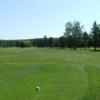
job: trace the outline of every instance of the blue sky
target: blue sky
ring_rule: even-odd
[[[18,39],[33,38],[44,37],[42,36],[47,35],[48,37],[52,36],[53,37],[57,37],[63,35],[63,33],[65,29],[65,23],[68,21],[72,21],[77,20],[81,22],[85,27],[85,30],[89,31],[92,25],[92,23],[96,20],[99,24],[100,22],[100,0],[0,0],[0,39]]]

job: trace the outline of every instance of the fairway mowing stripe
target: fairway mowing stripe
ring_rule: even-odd
[[[100,95],[99,97],[100,91],[100,78],[99,61],[100,57],[99,53],[84,51],[76,50],[78,51],[70,51],[58,50],[42,48],[43,49],[35,48],[37,49],[32,48],[26,49],[27,48],[19,49],[15,48],[15,52],[16,50],[20,51],[20,53],[18,53],[14,52],[14,49],[10,49],[6,52],[5,48],[1,50],[0,63],[0,100],[47,100],[45,99],[52,100],[100,100]],[[39,93],[38,94],[35,90],[34,92],[34,86],[37,86],[38,83],[41,88],[41,89]]]

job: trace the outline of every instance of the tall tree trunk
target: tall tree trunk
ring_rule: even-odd
[[[94,49],[95,49],[96,52],[96,44]]]
[[[97,43],[95,38],[94,45],[94,49],[96,52]]]

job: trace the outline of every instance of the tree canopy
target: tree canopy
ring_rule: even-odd
[[[92,28],[90,32],[90,34],[87,32],[83,30],[83,25],[80,25],[82,24],[78,21],[70,22],[69,20],[65,25],[65,30],[64,34],[61,34],[63,35],[57,38],[49,37],[46,36],[46,35],[42,38],[31,39],[21,40],[0,40],[0,47],[22,47],[20,48],[27,47],[32,47],[30,46],[39,47],[49,47],[51,48],[56,47],[65,48],[65,47],[69,48],[73,48],[75,50],[78,48],[82,48],[80,49],[84,48],[86,49],[88,47],[94,47],[94,49],[95,51],[97,47],[100,47],[100,24],[96,24],[98,23],[95,21],[92,26]]]

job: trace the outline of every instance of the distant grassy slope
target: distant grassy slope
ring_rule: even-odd
[[[59,50],[54,49],[32,48],[27,48],[23,49],[19,48],[7,48],[5,49],[0,49],[0,100],[100,100],[100,52],[83,51],[79,50],[73,51],[58,49]],[[36,92],[35,89],[36,84],[37,86],[38,84],[41,88],[40,92]]]

